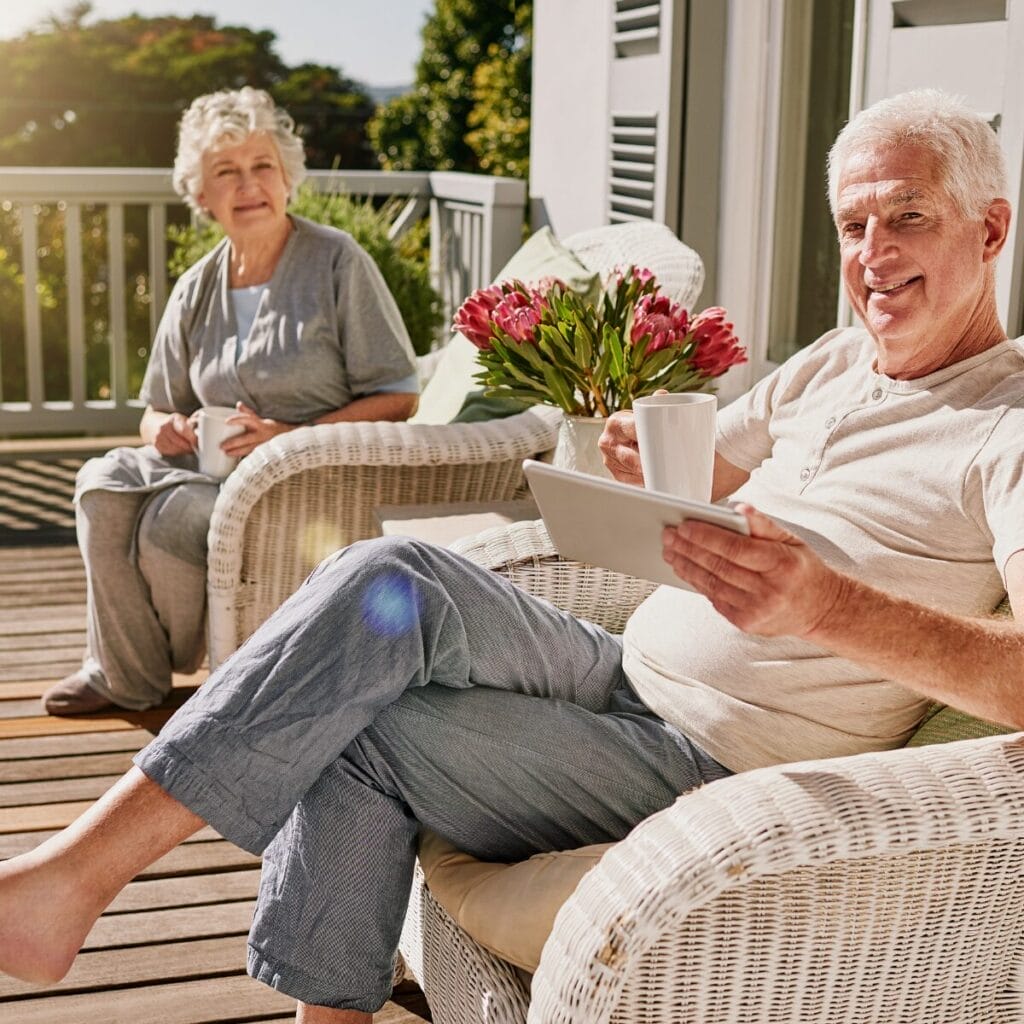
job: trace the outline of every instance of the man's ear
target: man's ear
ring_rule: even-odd
[[[983,262],[993,262],[1001,251],[1007,239],[1012,216],[1011,206],[1007,200],[998,197],[991,203],[986,212],[984,220],[985,230],[985,240],[983,254]]]

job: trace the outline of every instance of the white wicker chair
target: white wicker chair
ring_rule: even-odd
[[[730,778],[680,798],[673,806],[647,820],[607,853],[561,909],[530,988],[521,975],[463,932],[417,879],[401,947],[406,962],[427,996],[436,1024],[652,1022],[764,1024],[1022,1024],[1024,1020],[1024,734],[767,768]],[[619,630],[632,602],[643,597],[648,585],[557,559],[540,523],[490,531],[459,545],[464,553],[569,609]]]
[[[209,652],[211,668],[221,663],[300,585],[313,567],[329,553],[356,540],[380,535],[374,512],[379,505],[512,500],[525,495],[521,461],[554,449],[560,415],[556,409],[536,408],[515,416],[486,423],[432,426],[382,422],[341,423],[296,430],[272,439],[243,460],[222,487],[211,519],[208,562]]]
[[[211,521],[208,554],[209,654],[211,668],[221,663],[290,595],[323,557],[341,546],[379,533],[373,512],[380,504],[404,504],[505,501],[525,495],[521,461],[553,450],[561,413],[540,406],[525,413],[494,422],[455,425],[348,423],[297,430],[267,442],[243,460],[221,489]],[[617,266],[633,263],[654,269],[666,293],[691,306],[705,278],[701,259],[662,224],[620,224],[581,233],[564,242],[589,270],[605,273]],[[421,369],[432,360],[421,358]]]

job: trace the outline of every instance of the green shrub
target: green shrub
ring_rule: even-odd
[[[425,354],[433,346],[443,319],[440,297],[430,284],[425,242],[426,225],[418,226],[397,242],[388,239],[390,225],[404,204],[399,198],[391,199],[378,207],[369,200],[359,200],[340,192],[320,193],[309,185],[304,185],[289,208],[296,215],[346,231],[365,249],[378,266],[397,304],[417,354]],[[216,223],[205,223],[198,226],[170,227],[167,232],[174,248],[169,260],[169,272],[176,278],[217,244],[224,234]]]

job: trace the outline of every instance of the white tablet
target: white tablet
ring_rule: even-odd
[[[559,468],[532,460],[524,460],[523,469],[548,531],[557,550],[565,557],[600,566],[654,582],[686,589],[693,589],[676,575],[662,557],[662,528],[690,519],[711,523],[749,536],[749,528],[745,517],[727,507],[685,500],[667,494],[645,490],[639,487]]]

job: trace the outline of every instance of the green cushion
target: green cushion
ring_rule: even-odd
[[[1011,733],[1016,730],[1006,726],[992,723],[971,716],[949,706],[934,705],[906,745],[911,746],[918,746]]]
[[[483,390],[469,392],[461,408],[451,422],[456,423],[471,423],[503,418],[523,412],[530,407],[529,403],[513,398],[487,396]]]
[[[439,361],[434,373],[421,394],[417,412],[409,421],[415,423],[445,423],[453,421],[476,421],[510,415],[527,407],[521,404],[516,410],[509,409],[508,399],[484,398],[474,377],[479,368],[476,359],[477,348],[461,335],[455,335]],[[496,281],[518,279],[527,284],[534,284],[547,277],[557,277],[573,289],[595,300],[600,287],[599,274],[590,271],[560,242],[546,225],[531,236],[514,255],[496,277]],[[463,419],[463,407],[473,391],[478,393],[472,402],[472,407],[465,410],[467,418]]]

